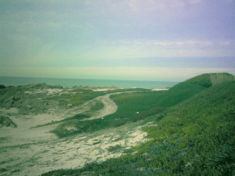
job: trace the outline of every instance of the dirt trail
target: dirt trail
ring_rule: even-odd
[[[141,131],[139,124],[129,124],[116,128],[103,130],[88,134],[82,134],[70,137],[59,139],[52,133],[50,131],[54,129],[58,124],[47,125],[36,128],[31,128],[39,125],[46,124],[52,121],[58,121],[76,114],[85,112],[91,108],[95,101],[99,101],[104,104],[104,108],[98,111],[90,118],[85,120],[90,120],[104,117],[105,116],[116,112],[118,107],[109,96],[120,93],[112,93],[97,97],[85,103],[81,106],[69,109],[61,113],[61,110],[58,115],[57,113],[52,114],[26,115],[16,114],[10,118],[19,126],[16,128],[0,128],[0,176],[3,175],[19,176],[24,175],[39,175],[50,170],[61,169],[77,168],[81,167],[85,164],[94,161],[103,161],[107,159],[120,156],[123,152],[126,149],[145,140],[146,133]],[[115,151],[111,151],[109,147],[111,147],[121,148]]]
[[[91,120],[99,118],[103,118],[105,116],[112,114],[116,112],[118,108],[114,101],[110,98],[110,96],[119,94],[122,92],[119,92],[115,93],[110,93],[105,95],[99,96],[93,99],[88,101],[81,105],[76,107],[70,108],[64,111],[64,114],[67,116],[63,118],[70,117],[71,117],[77,114],[80,114],[88,112],[93,105],[98,101],[104,104],[104,107],[100,110],[94,112],[90,118],[83,119],[83,121],[86,120]]]
[[[92,117],[81,120],[83,121],[88,120],[92,120],[102,118],[108,115],[112,114],[116,112],[118,108],[114,101],[109,97],[112,95],[116,95],[121,93],[110,93],[112,94],[107,94],[103,96],[100,96],[94,99],[95,100],[99,101],[104,104],[104,105],[103,109],[102,109],[95,113]]]
[[[66,110],[62,113],[56,114],[57,113],[51,114],[47,113],[35,115],[25,115],[15,114],[11,119],[19,126],[16,128],[0,128],[0,140],[3,139],[8,138],[7,141],[9,142],[1,142],[0,147],[7,146],[12,146],[25,144],[47,140],[50,138],[57,138],[51,132],[58,124],[50,124],[52,122],[61,122],[62,120],[80,113],[83,113],[89,110],[94,103],[94,102],[99,101],[104,104],[104,108],[94,113],[94,115],[89,118],[83,120],[90,120],[99,118],[103,118],[105,116],[116,112],[118,106],[110,99],[110,95],[118,94],[120,93],[113,93],[97,97],[84,103],[83,105]],[[43,124],[49,124],[47,125],[43,126]],[[33,128],[37,126],[40,127]],[[4,110],[7,111],[9,110]]]

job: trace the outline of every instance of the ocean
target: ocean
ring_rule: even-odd
[[[150,88],[148,89],[155,88],[160,88],[158,89],[164,88],[168,88],[176,84],[178,82],[158,81],[145,81],[125,80],[113,80],[83,79],[70,79],[50,78],[33,78],[13,77],[0,77],[0,84],[7,85],[14,85],[12,86],[21,85],[32,84],[45,83],[51,85],[60,85],[64,87],[82,86],[97,87],[108,87],[129,88]]]

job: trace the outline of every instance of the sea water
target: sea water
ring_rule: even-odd
[[[111,80],[91,79],[70,79],[50,78],[33,78],[13,77],[0,77],[0,84],[9,85],[14,85],[12,86],[21,85],[32,84],[45,83],[51,85],[60,85],[64,87],[82,86],[97,87],[109,87],[128,88],[168,88],[176,84],[176,82],[162,81],[146,81],[126,80]]]

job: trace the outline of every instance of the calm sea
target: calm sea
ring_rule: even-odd
[[[99,87],[109,87],[130,88],[167,88],[172,86],[176,84],[176,82],[155,81],[147,81],[117,80],[111,80],[81,79],[65,79],[45,78],[33,78],[13,77],[0,77],[0,84],[9,85],[21,85],[30,84],[45,83],[51,85],[60,85],[64,87],[82,86]]]

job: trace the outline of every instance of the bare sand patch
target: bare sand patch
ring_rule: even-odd
[[[138,126],[138,124],[129,124],[113,129],[108,129],[95,132],[96,133],[83,134],[61,139],[54,138],[49,136],[44,136],[44,140],[39,140],[38,141],[38,136],[34,136],[35,133],[32,134],[37,140],[29,142],[24,141],[24,143],[9,147],[10,146],[1,146],[0,149],[1,160],[0,158],[1,168],[8,168],[7,174],[12,176],[17,175],[39,175],[43,173],[51,170],[60,169],[64,169],[79,168],[84,166],[85,164],[96,161],[97,162],[101,162],[106,160],[110,158],[118,157],[122,155],[126,149],[128,149],[134,145],[144,142],[147,134],[141,130],[142,126]],[[110,151],[110,147],[114,147],[116,146],[120,146],[120,150]]]
[[[120,88],[114,88],[110,87],[112,88],[96,88],[91,90],[97,92],[107,91],[114,90],[118,90]]]
[[[167,91],[169,89],[163,89],[156,88],[152,89],[152,91]]]
[[[88,101],[82,105],[77,107],[72,107],[61,109],[56,108],[48,109],[48,113],[33,115],[24,115],[18,114],[18,109],[13,109],[3,110],[6,112],[11,112],[11,118],[19,127],[12,129],[8,128],[0,129],[0,139],[2,139],[0,145],[0,169],[7,169],[3,174],[8,175],[16,176],[23,175],[39,175],[45,172],[57,169],[63,169],[78,168],[82,167],[86,164],[94,161],[101,162],[114,157],[118,157],[123,154],[125,150],[130,148],[134,145],[144,142],[147,134],[141,130],[142,127],[139,122],[123,125],[123,126],[111,129],[106,129],[90,133],[86,133],[59,139],[51,132],[58,124],[54,123],[50,124],[52,122],[60,121],[73,115],[88,111],[96,100],[104,103],[104,108],[96,112],[89,120],[100,118],[113,113],[118,109],[117,105],[110,98],[111,95],[120,93],[115,93],[111,94],[107,94],[103,96],[97,97],[92,100]],[[72,125],[68,130],[76,130]],[[53,91],[53,93],[62,93],[59,91]],[[110,150],[113,146],[117,150]],[[39,125],[48,124],[50,125],[43,126]],[[40,127],[33,128],[38,125]]]

